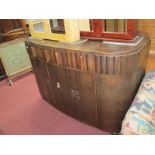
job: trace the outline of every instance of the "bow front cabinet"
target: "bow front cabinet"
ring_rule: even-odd
[[[119,132],[120,130],[122,121],[126,113],[134,98],[143,77],[145,73],[146,61],[150,47],[150,41],[148,37],[141,35],[136,38],[132,43],[125,43],[105,42],[89,40],[78,44],[70,44],[53,41],[34,39],[30,38],[26,41],[26,45],[32,64],[38,86],[41,94],[44,99],[53,106],[65,113],[79,120],[107,131],[112,132]]]

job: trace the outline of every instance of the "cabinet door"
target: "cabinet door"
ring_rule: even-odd
[[[27,50],[31,60],[33,68],[33,72],[34,71],[38,86],[41,94],[44,99],[50,102],[50,104],[55,105],[55,101],[53,90],[51,87],[51,83],[49,79],[49,74],[46,62],[43,60],[45,59],[41,60],[42,57],[41,50],[41,49],[36,46],[30,44],[26,44]]]
[[[60,109],[66,113],[73,116],[74,117],[79,119],[85,121],[90,124],[96,124],[97,110],[95,109],[97,109],[95,101],[94,76],[90,73],[77,71],[68,69],[63,69],[65,68],[55,66],[51,64],[48,64],[48,68],[51,80],[51,86],[54,91],[54,93],[56,100],[56,107]]]
[[[80,115],[81,119],[89,123],[89,124],[96,125],[97,119],[97,107],[95,97],[95,86],[94,82],[95,82],[94,78],[94,74],[89,72],[75,71],[79,93],[79,104],[77,110],[77,114]],[[72,99],[75,103],[74,97],[73,99],[74,96],[72,94]],[[74,78],[73,81],[71,82],[74,82]],[[72,86],[71,88],[73,88]]]
[[[51,100],[50,93],[50,89],[48,85],[49,85],[49,81],[47,77],[47,71],[46,71],[47,69],[46,64],[42,62],[36,58],[31,58],[32,63],[33,67],[33,68],[37,82],[39,89],[41,94],[44,99],[50,102]]]
[[[123,76],[117,75],[113,75],[97,74],[96,79],[97,98],[98,112],[98,123],[99,127],[105,130],[112,132],[119,132],[121,127],[122,121],[124,117],[134,98],[134,97],[136,90],[136,78],[137,74],[133,75],[121,75]]]
[[[70,113],[71,110],[70,105],[70,97],[68,84],[67,77],[67,69],[66,69],[52,65],[53,64],[48,64],[48,68],[51,84],[51,88],[52,88],[55,99],[56,105],[55,103],[55,107],[67,113]]]

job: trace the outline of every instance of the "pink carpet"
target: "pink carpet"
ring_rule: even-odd
[[[101,134],[103,135],[108,133],[83,123],[70,117],[54,108],[41,98],[33,73],[30,73],[15,80],[13,86],[9,87],[6,80],[0,81],[0,133],[3,134],[20,134],[18,135],[25,134],[44,134],[42,135],[49,134],[95,134],[93,135]]]

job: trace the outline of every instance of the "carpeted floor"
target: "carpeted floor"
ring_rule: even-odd
[[[1,81],[0,84],[0,134],[20,134],[18,135],[25,134],[40,134],[96,134],[110,134],[108,133],[78,121],[64,114],[53,107],[41,98],[33,73],[31,73],[21,77],[15,81],[13,86],[9,87],[6,80]]]

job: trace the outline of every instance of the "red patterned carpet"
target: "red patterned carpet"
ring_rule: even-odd
[[[37,134],[41,135],[50,134],[78,134],[76,135],[83,134],[81,135],[90,134],[95,134],[93,135],[101,134],[103,135],[108,133],[78,121],[64,114],[53,107],[41,98],[34,76],[31,72],[30,74],[26,75],[15,80],[13,86],[9,87],[6,80],[0,81],[0,134],[20,134],[18,135],[25,134]]]

